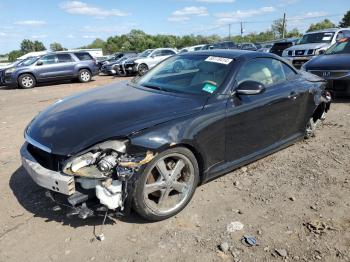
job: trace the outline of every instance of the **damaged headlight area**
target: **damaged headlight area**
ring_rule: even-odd
[[[127,149],[128,141],[126,140],[122,141],[114,140],[112,141],[108,141],[98,144],[67,160],[64,165],[63,172],[68,175],[74,176],[76,183],[80,184],[82,188],[88,190],[95,189],[96,196],[100,201],[100,203],[113,210],[119,208],[122,210],[124,209],[124,202],[128,195],[128,182],[139,169],[142,166],[148,163],[154,158],[154,154],[150,151],[136,155],[127,155]]]

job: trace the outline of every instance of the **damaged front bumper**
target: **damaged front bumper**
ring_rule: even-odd
[[[91,155],[90,151],[77,157],[73,157],[65,161],[61,171],[55,171],[43,166],[44,164],[39,159],[28,147],[33,147],[33,145],[26,142],[22,147],[20,152],[23,166],[35,183],[42,187],[54,192],[54,194],[48,193],[49,196],[53,196],[60,192],[64,196],[72,209],[71,213],[75,213],[84,219],[88,216],[80,215],[81,211],[85,214],[91,214],[94,212],[85,212],[88,210],[86,202],[93,199],[99,200],[98,208],[104,207],[107,210],[113,210],[117,212],[123,211],[125,207],[130,201],[126,201],[132,190],[134,181],[134,174],[138,172],[141,166],[145,165],[153,159],[154,155],[149,150],[145,155],[137,157],[131,157],[126,154],[116,154],[119,158],[106,173],[96,168],[97,164],[105,163],[111,155],[108,155],[90,163],[86,163],[85,155]],[[107,143],[102,143],[97,146],[98,148]],[[126,209],[130,211],[130,204]],[[111,146],[111,141],[106,144]],[[49,197],[55,202],[54,197]],[[95,145],[92,149],[97,150]]]
[[[69,196],[74,194],[76,192],[75,185],[74,177],[63,174],[64,173],[54,171],[47,169],[39,164],[35,158],[31,155],[27,148],[27,142],[22,147],[20,151],[22,163],[22,165],[36,184],[47,189]]]

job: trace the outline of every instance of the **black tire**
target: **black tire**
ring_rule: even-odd
[[[149,69],[147,65],[143,63],[144,64],[140,64],[138,68],[138,75],[143,76]]]
[[[18,80],[18,84],[20,88],[25,89],[30,89],[35,87],[36,85],[36,80],[34,76],[30,74],[23,74],[19,76]]]
[[[140,216],[149,221],[160,221],[166,219],[175,215],[185,208],[192,198],[199,182],[199,170],[197,161],[194,155],[189,149],[182,147],[176,147],[164,151],[156,156],[141,172],[135,184],[133,195],[133,208]],[[176,199],[181,199],[180,203],[176,203],[172,210],[163,212],[156,210],[158,208],[152,208],[148,203],[152,201],[147,197],[158,191],[154,191],[145,196],[145,189],[147,180],[156,166],[159,161],[166,161],[167,157],[171,158],[178,155],[181,159],[185,160],[184,165],[180,172],[180,177],[173,181],[179,182],[179,178],[182,185],[186,184],[181,193],[175,189],[170,189],[167,198],[172,198],[177,194]],[[189,185],[187,185],[187,182],[182,182],[182,176],[188,177]],[[169,172],[176,170],[177,163],[173,165],[174,169],[169,169]],[[184,169],[189,170],[192,172],[183,172]],[[151,183],[158,183],[155,180]],[[171,195],[172,191],[175,194]],[[159,177],[163,177],[160,174]]]
[[[83,69],[81,70],[80,70],[78,74],[78,78],[79,82],[84,83],[90,82],[92,78],[92,76],[91,72],[87,69]]]

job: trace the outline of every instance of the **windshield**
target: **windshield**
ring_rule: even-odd
[[[299,44],[319,43],[331,43],[332,40],[334,35],[334,32],[325,32],[323,33],[314,33],[306,34],[302,37],[298,43]]]
[[[334,54],[350,54],[350,41],[348,40],[343,40],[345,41],[341,41],[333,45],[327,50],[325,54],[327,55]]]
[[[233,59],[228,58],[204,55],[195,55],[187,54],[174,56],[161,63],[142,77],[136,78],[131,83],[148,88],[171,92],[191,94],[212,94],[220,87],[226,78],[233,62]]]
[[[28,66],[32,64],[36,61],[37,61],[38,57],[31,57],[27,58],[21,61],[16,65],[18,66]]]
[[[139,55],[139,57],[146,57],[150,54],[152,54],[150,53],[154,50],[153,49],[150,49],[146,50]]]

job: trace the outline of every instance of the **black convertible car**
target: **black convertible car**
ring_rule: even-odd
[[[350,38],[345,38],[340,40],[335,44],[328,49],[325,54],[320,56],[316,57],[305,64],[302,68],[302,70],[307,71],[314,74],[319,76],[327,80],[328,84],[327,89],[335,95],[350,96]]]
[[[167,218],[181,211],[191,199],[197,186],[239,167],[290,145],[303,138],[312,136],[317,122],[324,117],[330,106],[330,96],[324,92],[325,84],[323,79],[305,72],[300,73],[283,59],[271,54],[244,51],[216,50],[181,54],[169,58],[141,77],[136,78],[129,83],[123,82],[92,90],[58,101],[34,118],[25,131],[26,142],[21,149],[22,164],[37,184],[49,190],[48,194],[54,199],[59,195],[65,195],[69,204],[73,207],[72,212],[84,218],[93,211],[88,201],[93,197],[110,210],[127,212],[131,207],[144,218],[155,221]]]

